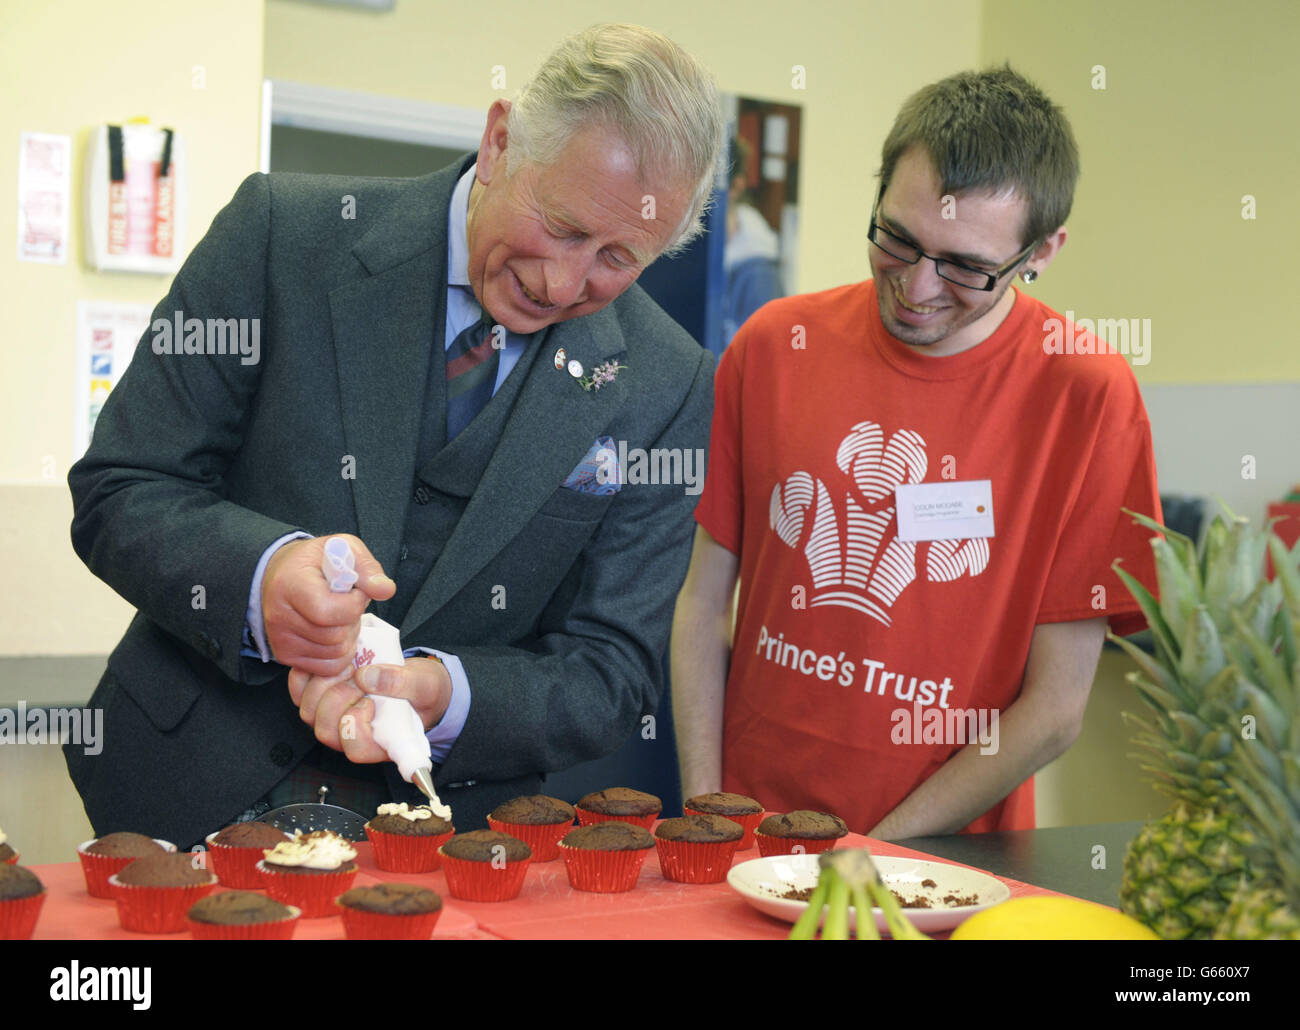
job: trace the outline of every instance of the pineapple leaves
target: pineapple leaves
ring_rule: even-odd
[[[1146,618],[1156,643],[1158,657],[1162,656],[1164,661],[1171,667],[1176,665],[1179,657],[1179,652],[1169,627],[1161,614],[1158,602],[1138,580],[1121,567],[1121,563],[1118,559],[1112,564],[1112,568],[1134,597]]]

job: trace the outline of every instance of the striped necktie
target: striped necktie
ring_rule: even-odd
[[[485,313],[479,320],[461,332],[446,351],[448,442],[454,439],[473,419],[492,397],[500,361],[500,349],[494,346],[494,323]]]

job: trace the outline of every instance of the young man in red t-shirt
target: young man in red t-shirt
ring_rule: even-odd
[[[1160,517],[1148,421],[1133,375],[1121,355],[1010,285],[1016,275],[1031,284],[1062,248],[1079,163],[1065,117],[1037,89],[1009,69],[957,75],[918,93],[905,104],[882,151],[881,188],[870,227],[872,281],[772,302],[743,326],[718,366],[709,467],[690,570],[678,601],[672,647],[673,702],[684,796],[723,789],[751,795],[775,812],[806,808],[837,813],[856,831],[882,838],[1033,827],[1032,774],[1064,751],[1078,734],[1107,623],[1126,633],[1141,625],[1141,615],[1109,566],[1117,556],[1150,581],[1149,535],[1119,511],[1123,506]]]

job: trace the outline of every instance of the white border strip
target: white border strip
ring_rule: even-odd
[[[267,80],[264,84],[264,99],[269,92],[270,123],[281,125],[463,150],[477,149],[486,123],[486,112],[477,109],[437,104],[280,80]]]

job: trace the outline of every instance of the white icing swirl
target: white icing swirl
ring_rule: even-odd
[[[337,869],[356,858],[358,852],[342,837],[329,831],[318,831],[304,835],[299,829],[293,839],[278,844],[272,849],[265,849],[263,853],[269,864],[326,870]]]
[[[387,803],[379,806],[377,810],[377,816],[398,816],[411,822],[432,818],[434,814],[429,806],[418,806],[412,807],[405,803]]]
[[[4,829],[0,829],[0,845],[4,845],[7,841],[7,836],[3,830]]]

